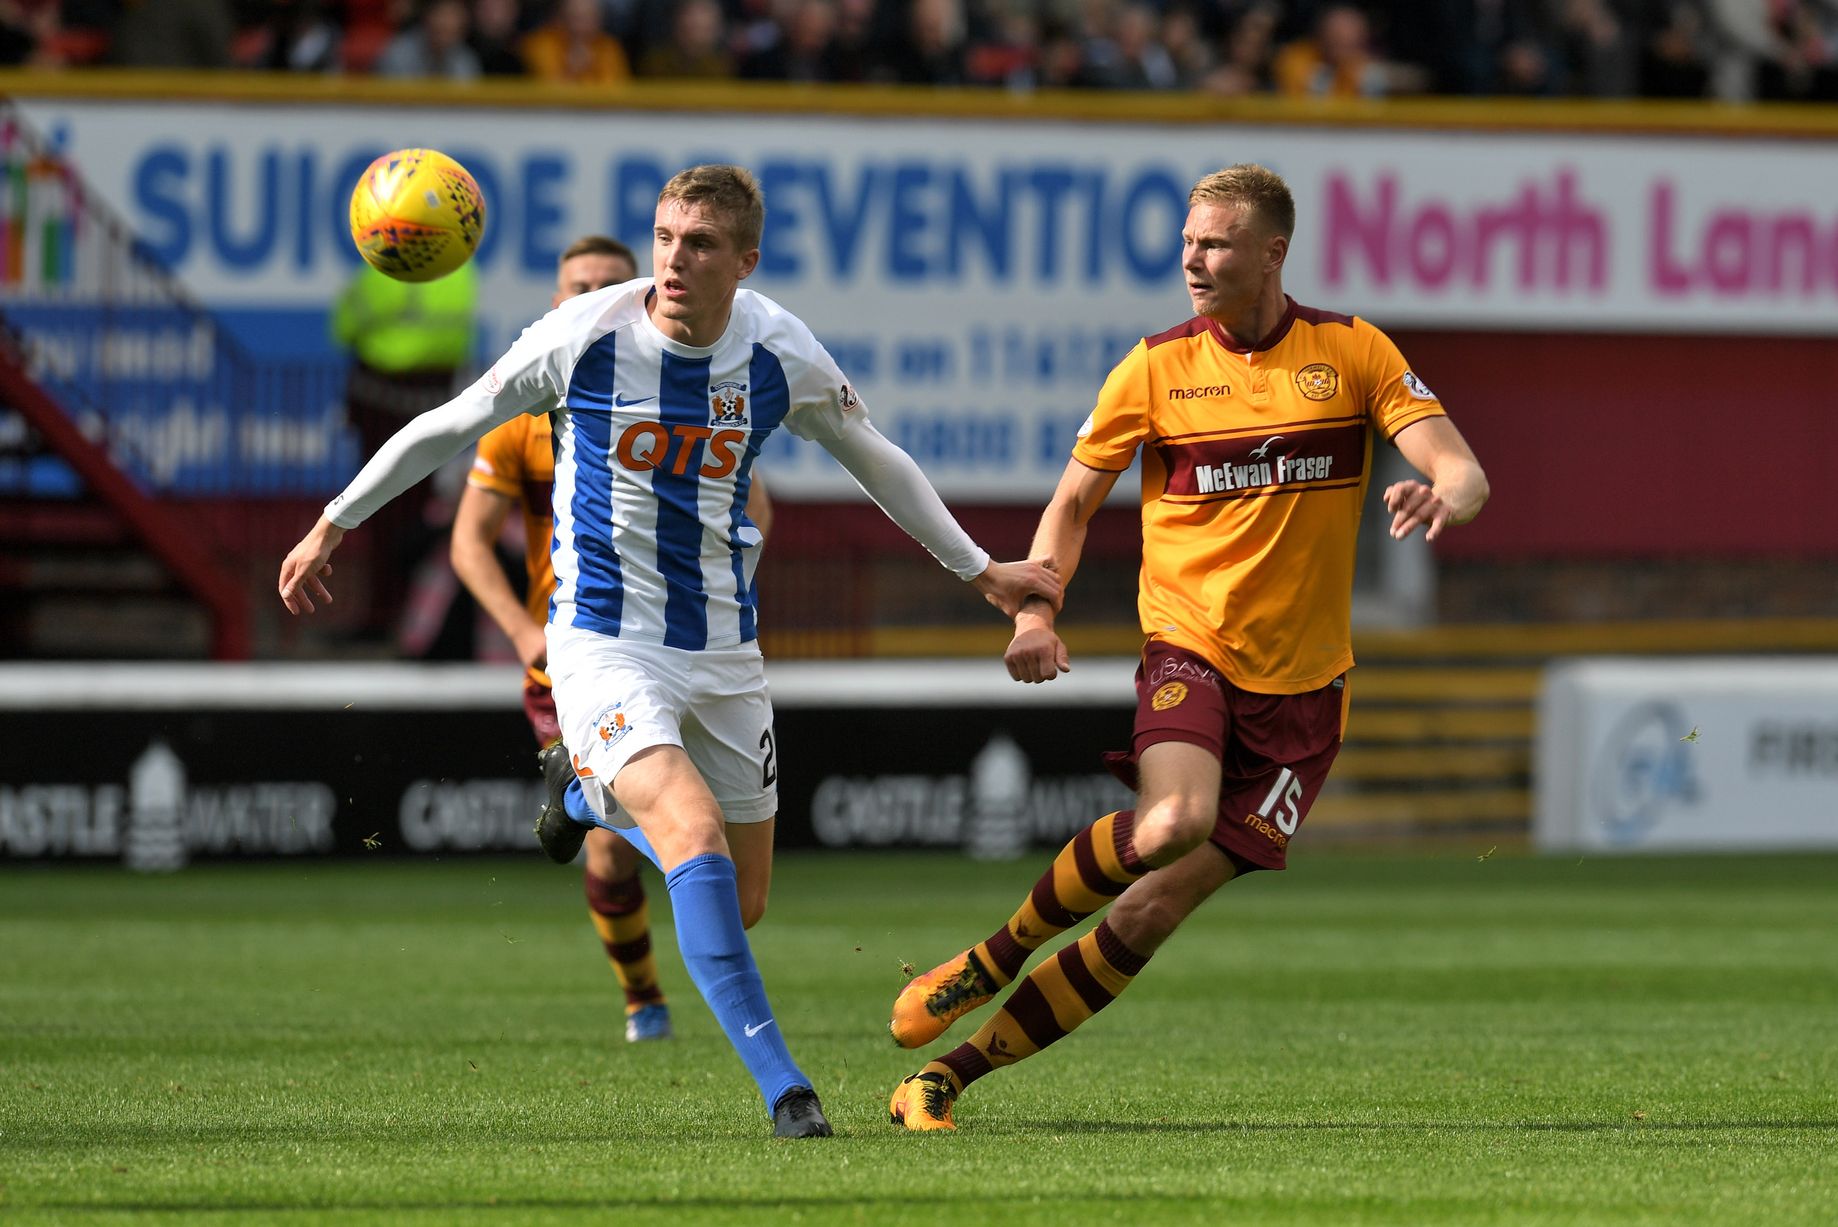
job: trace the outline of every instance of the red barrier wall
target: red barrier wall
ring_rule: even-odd
[[[1838,557],[1838,343],[1828,338],[1705,337],[1395,332],[1394,336],[1415,371],[1439,394],[1487,469],[1495,492],[1485,514],[1470,527],[1445,537],[1441,552],[1451,558],[1726,555]]]

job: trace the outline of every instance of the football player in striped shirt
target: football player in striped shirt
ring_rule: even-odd
[[[574,861],[581,840],[566,815],[589,821],[591,814],[562,739],[549,676],[545,627],[555,583],[550,557],[553,523],[554,448],[548,415],[519,415],[482,436],[454,518],[449,551],[454,572],[505,634],[526,669],[522,704],[540,748],[538,760],[550,793],[537,829],[551,834],[543,844],[565,863]],[[613,830],[604,828],[587,833],[583,882],[590,918],[625,998],[624,1035],[629,1043],[671,1038],[674,1029],[653,954],[640,854]],[[553,308],[576,296],[631,280],[639,273],[635,254],[624,244],[605,235],[586,235],[571,243],[558,258]],[[525,597],[520,601],[498,558],[496,544],[513,508],[520,512],[525,550]],[[754,474],[745,515],[765,534],[771,514],[765,484]],[[750,926],[764,910],[764,890],[742,878],[742,916]]]
[[[889,1105],[893,1120],[911,1130],[953,1129],[955,1100],[972,1081],[1045,1049],[1116,999],[1187,916],[1228,881],[1253,871],[1279,869],[1337,754],[1345,721],[1355,545],[1375,433],[1394,445],[1427,481],[1398,481],[1383,492],[1394,539],[1422,527],[1429,540],[1477,515],[1490,492],[1483,471],[1437,399],[1384,334],[1364,320],[1302,307],[1283,292],[1281,276],[1295,221],[1289,187],[1267,168],[1244,163],[1205,177],[1191,191],[1181,260],[1194,317],[1140,343],[1111,371],[1034,538],[1034,551],[1071,580],[1091,515],[1140,451],[1143,546],[1139,607],[1144,643],[1133,746],[1107,761],[1137,792],[1134,808],[1103,816],[1071,840],[1006,923],[983,941],[910,982],[896,1000],[889,1030],[902,1047],[921,1047],[1014,982],[1004,1005],[968,1040],[900,1083]],[[1070,665],[1049,604],[1027,602],[1005,657],[1013,679],[1048,682]],[[1016,982],[1029,958],[1043,943],[1109,906],[1099,925]]]
[[[955,521],[911,458],[874,429],[857,394],[806,326],[776,303],[739,287],[758,263],[765,202],[751,174],[735,166],[698,166],[677,174],[660,192],[653,234],[653,276],[570,299],[528,329],[487,374],[454,400],[420,415],[382,447],[283,562],[277,587],[290,612],[310,612],[328,593],[329,559],[346,531],[495,425],[526,413],[553,413],[555,446],[553,563],[556,579],[547,628],[548,662],[563,737],[596,818],[614,824],[664,869],[682,956],[695,984],[759,1088],[778,1136],[829,1136],[831,1129],[809,1079],[792,1061],[743,931],[736,865],[769,863],[778,765],[756,628],[752,567],[760,536],[744,514],[754,462],[765,439],[780,425],[827,448],[887,514],[947,567],[1011,617],[1031,594],[1056,607],[1061,585],[1049,567],[1034,561],[993,563]]]

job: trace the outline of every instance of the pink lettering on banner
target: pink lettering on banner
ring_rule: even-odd
[[[1497,276],[1509,290],[1601,291],[1607,281],[1609,224],[1604,212],[1580,200],[1573,170],[1560,169],[1549,184],[1526,183],[1508,200],[1476,204],[1458,203],[1441,197],[1401,204],[1399,175],[1383,172],[1373,181],[1371,195],[1362,197],[1359,184],[1346,174],[1330,174],[1327,185],[1327,245],[1324,279],[1330,288],[1342,287],[1359,271],[1379,289],[1438,291],[1459,286],[1480,290],[1493,288]]]
[[[1838,216],[1822,219],[1807,210],[1764,212],[1729,206],[1710,214],[1700,230],[1687,234],[1680,219],[1673,182],[1661,179],[1649,192],[1649,284],[1658,295],[1678,298],[1702,290],[1719,297],[1809,296],[1838,289]]]

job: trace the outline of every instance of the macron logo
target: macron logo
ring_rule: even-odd
[[[657,399],[656,395],[647,396],[628,400],[621,394],[616,393],[614,399],[615,406],[622,408],[640,405]]]
[[[773,1023],[773,1019],[769,1018],[763,1022],[756,1024],[743,1026],[743,1030],[747,1038],[752,1038],[759,1032]]]

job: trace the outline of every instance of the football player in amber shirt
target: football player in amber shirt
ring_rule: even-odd
[[[1489,494],[1484,473],[1433,393],[1406,365],[1396,346],[1368,321],[1300,306],[1283,292],[1281,275],[1294,227],[1294,201],[1280,176],[1248,163],[1206,176],[1191,191],[1181,261],[1195,317],[1138,344],[1109,375],[1038,529],[1031,556],[1052,558],[1068,584],[1077,567],[1089,518],[1140,451],[1143,554],[1138,608],[1145,637],[1133,747],[1109,762],[1137,791],[1136,808],[1102,817],[1070,842],[1007,923],[983,942],[910,982],[897,999],[889,1029],[902,1046],[921,1047],[1012,982],[1041,943],[1109,905],[1109,914],[1091,933],[1030,973],[977,1034],[900,1084],[890,1104],[893,1120],[915,1130],[953,1128],[952,1106],[969,1082],[1052,1044],[1117,997],[1191,911],[1236,875],[1285,866],[1287,847],[1324,782],[1344,729],[1355,542],[1375,435],[1395,446],[1425,480],[1400,481],[1383,492],[1395,539],[1422,527],[1428,540],[1475,517]],[[1005,662],[1015,680],[1045,683],[1070,667],[1050,606],[1030,600],[1019,614]]]
[[[555,580],[550,557],[554,463],[551,423],[548,415],[521,415],[482,436],[451,534],[451,561],[457,575],[510,640],[526,670],[523,705],[544,756],[544,773],[552,792],[549,805],[565,805],[561,792],[575,780],[564,749],[546,667],[545,625]],[[626,998],[626,1039],[635,1042],[670,1037],[672,1027],[651,951],[646,897],[640,876],[641,856],[616,833],[597,826],[586,837],[585,891],[591,918]],[[631,248],[609,237],[589,235],[570,245],[561,256],[552,308],[578,295],[628,281],[638,274]],[[527,598],[520,602],[497,557],[495,547],[512,508],[522,509]],[[746,512],[763,535],[772,513],[763,482],[755,474]]]

